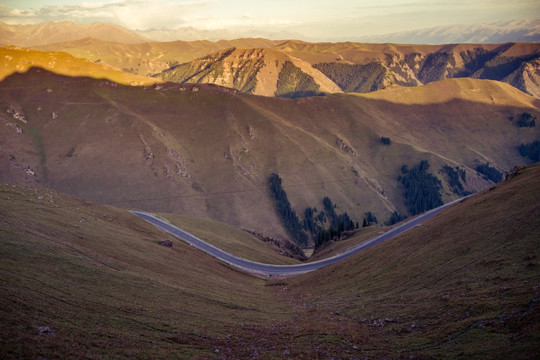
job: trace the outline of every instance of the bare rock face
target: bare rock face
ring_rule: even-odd
[[[165,247],[172,248],[173,244],[171,240],[167,239],[163,239],[163,240],[158,241],[158,244]]]

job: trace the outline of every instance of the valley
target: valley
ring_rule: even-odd
[[[258,38],[157,42],[145,36],[167,38],[188,32],[214,34],[215,30],[197,30],[187,27],[135,30],[108,23],[59,22],[17,25],[0,22],[0,201],[0,325],[0,359],[130,359],[134,358],[171,359],[531,359],[539,352],[540,246],[540,45],[530,42],[440,44],[436,45],[278,40]],[[502,36],[539,21],[499,22]],[[120,12],[134,5],[130,2],[102,4]],[[451,27],[439,27],[430,36],[445,36]],[[78,10],[90,11],[103,5],[85,3]],[[188,1],[185,10],[207,5]],[[535,29],[520,35],[535,40]],[[143,219],[160,222],[161,229]]]
[[[430,220],[399,237],[373,247],[342,262],[311,273],[269,282],[240,272],[166,234],[127,211],[82,200],[43,187],[2,185],[0,189],[0,229],[2,252],[0,267],[2,289],[0,316],[8,331],[2,339],[1,354],[3,358],[54,357],[140,357],[167,358],[171,356],[198,358],[244,358],[260,354],[272,358],[354,357],[497,358],[502,355],[526,360],[538,345],[538,232],[539,166],[521,169],[510,179],[448,208]],[[169,238],[172,247],[159,246],[160,240]]]

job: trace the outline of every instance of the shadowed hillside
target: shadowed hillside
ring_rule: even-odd
[[[170,83],[148,87],[131,87],[85,78],[69,78],[34,69],[27,73],[12,75],[0,83],[0,145],[1,182],[43,185],[91,200],[129,208],[193,215],[217,220],[275,237],[287,237],[268,188],[268,178],[273,172],[280,175],[292,207],[300,215],[306,207],[322,207],[323,197],[330,197],[340,213],[347,212],[352,219],[362,222],[365,213],[372,212],[384,223],[393,213],[408,214],[404,199],[405,190],[398,180],[403,174],[403,165],[412,169],[424,160],[429,162],[428,172],[441,181],[440,193],[444,202],[459,197],[441,169],[446,165],[464,173],[461,183],[465,191],[473,192],[492,185],[476,168],[487,163],[502,173],[530,161],[519,154],[518,145],[539,139],[538,127],[520,127],[508,118],[527,113],[538,118],[538,101],[503,83],[468,79],[448,80],[417,88],[391,89],[367,95],[337,95],[292,100],[246,95],[216,86],[184,85]],[[381,142],[381,136],[392,140],[389,146]]]
[[[518,170],[513,178],[451,207],[419,227],[335,265],[309,274],[268,282],[239,272],[158,230],[129,212],[76,199],[47,188],[9,185],[0,185],[0,269],[2,285],[0,313],[4,334],[1,338],[1,358],[171,358],[284,358],[305,359],[337,357],[410,358],[471,358],[492,359],[508,356],[517,359],[530,359],[538,351],[540,280],[538,257],[540,230],[539,186],[540,166]],[[160,246],[158,241],[169,238],[173,247]],[[226,235],[217,242],[228,242]]]

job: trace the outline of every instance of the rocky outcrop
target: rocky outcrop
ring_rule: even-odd
[[[343,140],[339,138],[336,141],[336,145],[342,150],[350,153],[356,156],[358,155],[357,151],[350,145]]]

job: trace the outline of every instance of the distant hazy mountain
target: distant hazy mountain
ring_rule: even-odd
[[[474,43],[493,43],[516,42],[540,42],[540,19],[531,19],[527,20],[502,21],[490,23],[480,24],[442,26],[405,32],[351,38],[351,40],[364,42],[383,43],[426,44]]]
[[[167,28],[143,30],[137,30],[137,33],[154,41],[175,41],[179,40],[186,41],[207,40],[211,41],[228,40],[243,38],[264,38],[272,40],[297,39],[304,39],[307,37],[299,33],[283,31],[274,32],[270,31],[233,31],[225,29],[211,30],[204,30],[191,27],[180,27],[182,28],[173,29]]]
[[[82,24],[70,21],[63,21],[61,22],[49,22],[32,25],[12,25],[0,22],[0,46],[13,45],[24,47],[37,46],[42,45],[76,40],[84,38],[91,38],[113,42],[130,43],[141,43],[149,40],[135,32],[114,24],[96,22],[91,24]]]

